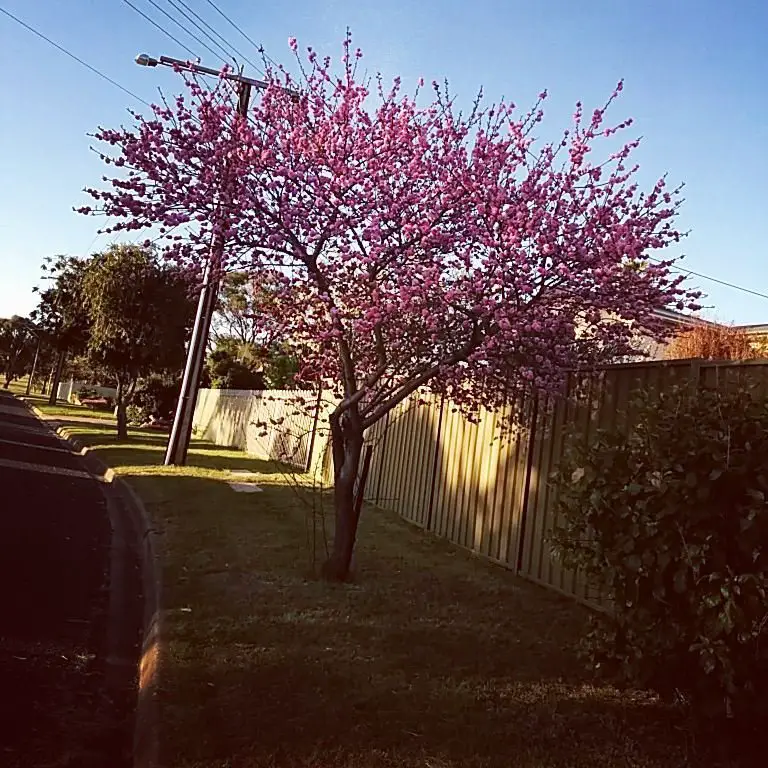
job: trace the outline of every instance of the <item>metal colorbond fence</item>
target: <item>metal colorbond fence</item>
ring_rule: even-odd
[[[549,478],[572,440],[590,440],[599,428],[630,428],[632,421],[631,396],[636,389],[657,392],[685,382],[725,388],[744,381],[762,386],[768,393],[768,362],[740,363],[681,360],[614,365],[588,377],[571,376],[564,398],[541,397],[519,405],[522,428],[507,439],[495,439],[502,412],[482,412],[476,424],[469,422],[446,403],[432,397],[424,407],[405,402],[371,430],[366,440],[375,445],[365,497],[377,505],[397,512],[407,520],[541,584],[593,604],[602,604],[599,595],[589,588],[582,574],[564,568],[550,554],[548,539],[554,521],[555,497]]]
[[[555,496],[549,478],[572,440],[590,440],[599,428],[630,428],[633,417],[630,398],[635,390],[657,392],[685,382],[725,388],[746,381],[762,386],[768,393],[768,362],[739,363],[680,360],[616,365],[585,377],[570,376],[566,395],[560,398],[538,397],[517,405],[521,428],[500,441],[497,428],[504,412],[483,411],[472,424],[445,401],[430,395],[423,406],[406,400],[366,433],[366,442],[374,447],[366,489],[366,499],[383,508],[393,510],[409,521],[539,583],[594,605],[601,602],[579,573],[563,568],[549,553],[548,537],[554,523]],[[318,419],[296,413],[284,400],[297,392],[240,392],[203,390],[197,404],[195,423],[205,438],[243,448],[263,459],[294,457],[289,463],[304,467],[309,444],[314,442],[313,470],[332,483],[332,470],[327,442],[327,416],[333,404],[322,403]],[[285,422],[271,425],[267,438],[254,439],[252,421],[283,417]]]

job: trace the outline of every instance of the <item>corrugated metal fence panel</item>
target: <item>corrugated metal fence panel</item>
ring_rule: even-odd
[[[650,393],[652,397],[677,385],[698,384],[721,388],[749,384],[768,391],[768,363],[755,361],[750,363],[688,360],[616,365],[582,379],[572,374],[567,396],[554,404],[550,399],[541,404],[536,422],[530,473],[530,488],[528,500],[523,511],[525,532],[521,556],[521,574],[538,582],[598,605],[606,603],[587,583],[583,575],[564,569],[550,554],[548,540],[555,524],[556,496],[548,479],[574,441],[592,441],[600,428],[630,430],[636,417],[632,403],[634,395],[639,391]]]
[[[429,510],[429,494],[435,453],[438,449],[438,432],[440,425],[440,403],[438,398],[427,396],[423,405],[416,397],[401,403],[367,433],[366,442],[374,447],[366,489],[366,498],[384,508],[393,510],[407,519],[423,527],[427,526]]]
[[[768,363],[761,361],[737,362],[716,362],[702,361],[700,365],[700,379],[705,386],[723,388],[727,388],[740,385],[757,387],[758,391],[765,393],[768,388]]]
[[[573,443],[591,441],[600,429],[630,430],[635,419],[634,394],[639,390],[655,395],[675,385],[697,384],[725,388],[748,383],[768,392],[768,362],[740,363],[685,360],[622,364],[589,376],[570,374],[565,397],[529,399],[505,411],[481,412],[472,424],[452,404],[428,395],[420,406],[416,397],[402,403],[368,431],[365,443],[374,446],[365,497],[380,506],[397,512],[410,521],[540,583],[600,606],[607,603],[587,585],[584,575],[565,569],[550,555],[549,538],[555,524],[556,492],[549,478]],[[305,462],[314,429],[314,465],[326,484],[332,484],[333,471],[328,442],[328,415],[335,404],[323,401],[316,421],[311,408],[298,409],[290,402],[298,393],[309,399],[318,397],[312,393],[280,392],[255,393],[201,390],[195,414],[195,425],[205,438],[221,444],[246,446],[262,458],[288,460],[298,466]],[[514,416],[520,427],[499,440],[499,423]],[[267,435],[256,440],[247,425],[261,420],[268,423]]]

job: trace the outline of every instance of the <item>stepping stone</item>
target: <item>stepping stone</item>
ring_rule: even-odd
[[[261,492],[264,490],[262,488],[252,483],[234,482],[228,482],[228,484],[235,492],[246,493],[252,493]]]

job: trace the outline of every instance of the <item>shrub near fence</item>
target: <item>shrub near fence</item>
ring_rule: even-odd
[[[555,497],[549,478],[572,440],[589,441],[600,427],[631,428],[633,416],[629,403],[634,390],[660,391],[678,383],[723,387],[746,381],[768,388],[768,362],[741,363],[681,360],[626,364],[608,367],[590,376],[570,375],[565,397],[538,397],[517,405],[521,427],[506,439],[495,439],[502,412],[482,411],[476,423],[470,423],[447,402],[428,396],[426,406],[405,401],[367,433],[366,442],[374,447],[365,498],[381,507],[395,511],[405,519],[543,585],[592,604],[600,604],[600,599],[578,572],[564,568],[550,553],[549,536],[554,523]],[[293,454],[295,466],[303,466],[310,443],[314,442],[313,467],[330,484],[333,475],[327,448],[327,416],[333,404],[322,403],[314,441],[311,437],[313,419],[307,415],[293,416],[285,401],[297,392],[271,392],[263,393],[202,390],[197,404],[195,423],[202,438],[248,450],[260,458],[275,459]],[[271,417],[267,435],[256,440],[254,421]]]

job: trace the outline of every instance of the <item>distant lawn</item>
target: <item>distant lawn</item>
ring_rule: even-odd
[[[83,417],[94,418],[114,422],[114,417],[111,410],[93,410],[81,405],[72,404],[60,399],[55,406],[48,405],[48,396],[33,393],[27,397],[25,393],[26,383],[15,382],[16,388],[12,384],[10,389],[29,403],[37,408],[46,416],[59,417]]]
[[[20,380],[16,380],[10,383],[9,387],[9,391],[17,395],[25,393],[26,389],[27,377],[25,376]],[[4,379],[0,383],[1,387],[4,383]]]
[[[573,650],[586,625],[584,609],[407,525],[394,515],[365,508],[353,584],[327,585],[313,575],[312,541],[322,550],[322,520],[309,512],[309,491],[300,477],[296,489],[270,464],[200,443],[193,444],[188,468],[160,467],[165,437],[135,430],[126,444],[118,444],[106,429],[84,424],[73,428],[140,493],[162,537],[165,554],[163,579],[168,648],[161,689],[162,764],[168,768],[460,768],[617,768],[663,768],[716,765],[691,752],[691,741],[678,714],[643,693],[623,693],[587,680]],[[252,469],[263,493],[238,494],[225,485],[229,469]]]

